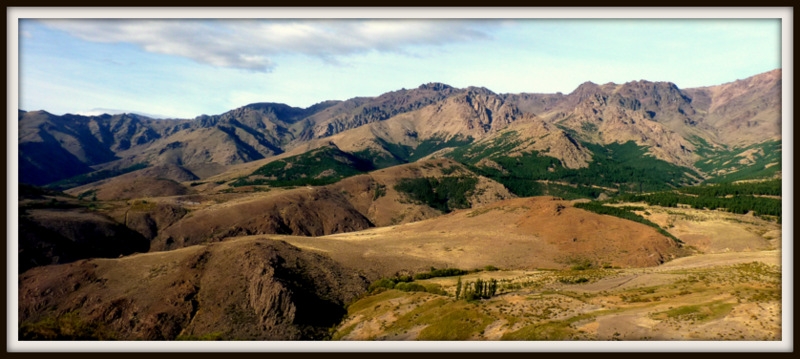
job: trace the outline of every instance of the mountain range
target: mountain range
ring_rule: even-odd
[[[440,150],[490,143],[513,131],[522,139],[508,153],[536,153],[556,160],[561,168],[576,169],[588,167],[596,155],[587,145],[605,146],[632,142],[649,156],[686,169],[698,180],[711,177],[717,169],[705,170],[696,164],[713,154],[718,155],[781,138],[780,69],[726,84],[683,90],[668,82],[635,81],[619,85],[611,83],[601,85],[586,82],[569,94],[497,94],[485,88],[472,87],[459,89],[440,83],[425,84],[415,89],[394,91],[375,97],[323,102],[304,109],[276,103],[255,103],[217,115],[178,120],[159,120],[133,114],[90,116],[71,115],[57,116],[43,111],[19,112],[19,156],[20,182],[43,186],[101,170],[108,175],[148,166],[178,166],[190,176],[202,179],[225,172],[232,165],[297,155],[332,143],[346,153],[367,155],[377,168],[413,161]]]
[[[590,316],[621,311],[651,323],[674,317],[673,306],[704,301],[704,306],[767,316],[773,316],[775,269],[749,268],[770,281],[737,282],[744,295],[736,301],[727,285],[712,288],[688,272],[670,272],[670,285],[650,269],[693,256],[725,274],[730,263],[748,263],[752,257],[772,264],[781,238],[781,69],[720,85],[682,90],[670,82],[584,83],[568,94],[499,94],[482,87],[455,88],[440,82],[347,101],[325,101],[304,109],[277,103],[253,103],[221,114],[190,119],[156,119],[137,114],[55,115],[42,111],[19,111],[19,339],[24,340],[83,339],[164,340],[314,340],[336,338],[452,338],[449,334],[471,328],[457,339],[516,338],[552,339],[556,333],[585,333]],[[491,281],[497,273],[503,298],[458,301],[462,278],[423,280],[444,273]],[[550,301],[568,303],[581,329],[571,323],[552,333],[554,313],[545,308],[534,318],[528,308],[510,317],[503,308]],[[686,338],[689,334],[631,324],[621,335],[632,338]],[[751,322],[733,325],[743,339],[777,334],[772,327],[750,333]],[[596,338],[615,339],[618,321],[596,328]],[[444,335],[435,334],[431,318],[443,318]],[[661,312],[644,312],[643,301],[653,301]],[[664,285],[645,288],[643,276]],[[437,308],[454,312],[421,315]]]

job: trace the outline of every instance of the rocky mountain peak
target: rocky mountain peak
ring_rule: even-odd
[[[441,91],[454,89],[454,88],[446,84],[437,82],[430,82],[432,83],[423,84],[418,87],[418,89],[422,90]]]

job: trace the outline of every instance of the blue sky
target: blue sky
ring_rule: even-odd
[[[54,114],[126,111],[175,118],[191,118],[203,114],[217,114],[254,102],[279,102],[303,108],[325,100],[343,100],[358,96],[374,96],[402,88],[413,88],[427,82],[442,82],[457,87],[482,86],[498,93],[536,92],[540,93],[571,92],[584,81],[622,83],[635,80],[670,81],[682,88],[714,85],[733,81],[781,67],[781,19],[536,19],[364,20],[134,19],[129,20],[19,19],[19,107],[24,110],[45,110]]]

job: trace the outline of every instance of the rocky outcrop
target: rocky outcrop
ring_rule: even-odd
[[[63,328],[70,324],[83,328],[83,339],[152,340],[196,339],[247,340],[320,340],[328,336],[328,329],[337,324],[346,313],[344,305],[366,290],[367,281],[359,274],[338,264],[325,256],[309,253],[283,242],[266,240],[240,240],[174,251],[146,254],[111,260],[91,260],[62,265],[36,268],[19,276],[19,305],[20,339],[74,339],[74,333]]]

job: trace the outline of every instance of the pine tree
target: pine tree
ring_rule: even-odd
[[[462,282],[461,277],[459,277],[457,283],[455,295],[455,299],[458,300],[460,296],[462,289]]]

